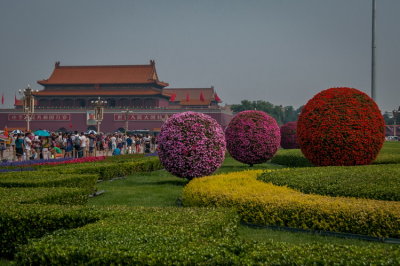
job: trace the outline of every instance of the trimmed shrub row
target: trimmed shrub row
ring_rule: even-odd
[[[15,208],[19,208],[21,206],[15,204],[29,204],[33,203],[42,204],[49,204],[72,205],[82,205],[87,203],[89,191],[88,188],[53,187],[44,188],[40,187],[36,187],[34,188],[0,188],[0,204],[5,205],[13,204]]]
[[[2,174],[0,177],[0,187],[84,187],[93,189],[96,182],[98,178],[98,175],[92,174],[62,174],[57,172],[43,171],[35,171],[31,172],[13,173]]]
[[[309,162],[307,158],[305,158],[300,149],[284,150],[280,149],[274,157],[269,161],[272,163],[283,165],[290,167],[308,167],[313,166],[311,162]],[[398,143],[394,143],[398,145],[396,146],[391,143],[385,143],[379,154],[373,164],[400,164],[400,149]]]
[[[33,237],[40,237],[47,233],[60,229],[68,229],[78,227],[95,221],[109,212],[94,211],[88,208],[73,206],[87,204],[88,194],[93,192],[94,186],[99,176],[103,178],[110,178],[128,175],[140,171],[149,171],[162,168],[157,158],[145,159],[129,162],[117,163],[113,161],[106,163],[90,163],[47,168],[42,166],[40,171],[13,173],[5,173],[0,176],[0,244],[0,256],[11,258],[15,252],[16,247]]]
[[[237,216],[231,211],[217,209],[175,208],[120,208],[116,210],[105,210],[111,215],[95,223],[71,230],[61,230],[37,240],[30,241],[27,245],[20,248],[16,256],[16,264],[43,265],[70,265],[74,264],[97,265],[136,265],[174,265],[178,264],[191,265],[247,265],[266,264],[270,265],[347,264],[382,264],[395,265],[400,263],[400,248],[392,246],[379,246],[375,245],[357,246],[322,244],[318,243],[314,244],[294,245],[286,243],[270,241],[262,242],[248,242],[236,237]]]
[[[56,205],[49,205],[45,206],[32,204],[19,204],[18,206],[2,201],[0,211],[0,257],[12,258],[18,245],[27,243],[28,239],[41,237],[47,233],[60,229],[76,228],[84,225],[90,223],[97,221],[101,216],[98,211],[83,207],[71,207]],[[36,193],[40,193],[40,189],[35,189]],[[21,201],[21,197],[19,197],[18,201]],[[5,195],[2,193],[1,198]]]
[[[118,265],[132,265],[136,264],[149,265],[169,265],[180,263],[188,265],[230,262],[218,248],[218,242],[227,238],[232,239],[235,233],[238,222],[238,216],[231,211],[190,208],[121,208],[117,211],[108,209],[110,217],[93,224],[72,230],[63,230],[37,240],[30,241],[28,245],[22,247],[16,256],[16,264],[57,265],[87,264]]]
[[[276,164],[282,165],[290,167],[308,167],[313,166],[302,154],[300,149],[280,149],[277,153],[271,160],[270,162]]]
[[[108,162],[85,164],[71,166],[67,166],[60,168],[56,168],[52,170],[64,174],[68,173],[91,174],[98,174],[100,179],[104,180],[108,180],[116,177],[120,177],[130,175],[139,172],[145,172],[163,169],[163,167],[157,157],[147,158],[142,160],[122,162],[123,163]]]
[[[400,238],[400,202],[338,197],[333,197],[305,194],[286,187],[282,187],[256,180],[257,176],[261,174],[260,170],[254,170],[211,176],[193,180],[183,190],[183,203],[187,206],[201,206],[234,207],[244,222],[252,224],[281,226],[315,230],[319,230],[368,235],[378,237],[385,237]]]
[[[267,172],[261,175],[258,179],[265,182],[270,182],[275,185],[282,186],[287,186],[308,194],[316,194],[334,196],[341,196],[396,201],[400,201],[400,164],[393,164],[391,165],[378,165],[360,166],[338,167],[317,167],[307,168],[285,169],[277,171]]]

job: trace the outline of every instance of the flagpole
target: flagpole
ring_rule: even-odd
[[[375,0],[372,0],[372,45],[371,64],[371,96],[374,101],[376,101],[376,93],[375,89],[376,85],[375,74],[375,51],[376,47],[375,38],[375,11],[376,7]]]

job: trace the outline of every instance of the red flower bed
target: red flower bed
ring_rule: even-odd
[[[92,162],[104,160],[107,157],[103,156],[99,156],[97,157],[90,157],[78,158],[65,161],[61,161],[57,162],[58,161],[48,162],[43,162],[36,164],[32,164],[35,165],[55,165],[66,164],[81,163]]]
[[[297,122],[289,122],[283,125],[282,125],[280,129],[281,133],[281,147],[285,149],[295,149],[299,148],[299,146],[297,140],[296,127],[297,129]]]
[[[323,166],[334,165],[361,165],[370,164],[377,156],[384,142],[384,119],[377,105],[367,94],[355,89],[342,87],[343,88],[331,88],[323,91],[314,96],[305,106],[300,114],[297,126],[297,135],[299,144],[302,151],[306,158],[315,165]]]

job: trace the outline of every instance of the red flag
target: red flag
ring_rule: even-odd
[[[172,94],[170,98],[170,102],[171,102],[175,101],[176,97],[176,96],[175,92],[174,94]]]
[[[3,106],[4,104],[4,92],[2,95],[2,99],[1,100]]]
[[[205,101],[204,96],[202,91],[200,94],[200,100],[204,102]]]
[[[4,131],[4,135],[8,137],[9,135],[8,129],[7,126],[5,126]]]
[[[217,102],[221,102],[223,101],[219,98],[221,97],[218,97],[217,93],[214,93],[214,97]]]
[[[186,101],[189,102],[190,101],[190,97],[188,93],[186,95]]]

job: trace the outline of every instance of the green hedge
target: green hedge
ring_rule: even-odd
[[[184,189],[182,198],[185,206],[224,207],[232,207],[237,210],[242,220],[247,223],[261,225],[272,225],[305,229],[349,233],[381,237],[400,238],[400,202],[342,197],[334,197],[302,193],[287,187],[278,186],[260,181],[255,179],[263,172],[260,170],[252,170],[205,177],[192,180]]]
[[[42,204],[51,204],[74,205],[82,205],[87,203],[89,190],[86,188],[78,188],[56,187],[49,187],[47,188],[0,188],[0,203],[2,206],[6,206],[10,204],[14,205],[15,208],[19,208],[20,205],[15,204],[29,204],[33,203]]]
[[[84,188],[93,189],[99,176],[95,174],[65,174],[59,173],[55,171],[52,172],[48,171],[32,171],[30,172],[26,172],[16,173],[16,172],[0,175],[0,187],[62,187],[80,187]]]
[[[290,167],[307,167],[314,166],[305,158],[300,149],[290,149],[286,150],[281,148],[274,157],[269,161],[272,163],[283,165]],[[381,150],[373,164],[400,164],[400,142],[385,142]]]
[[[96,223],[72,230],[62,230],[38,240],[31,241],[28,245],[22,247],[16,256],[16,264],[30,264],[67,265],[78,264],[117,265],[122,264],[133,265],[138,264],[145,265],[174,264],[179,263],[188,265],[199,264],[213,264],[234,263],[219,248],[217,243],[226,239],[224,243],[228,243],[227,238],[232,239],[236,233],[238,218],[232,211],[190,208],[140,208],[120,209],[118,214],[115,210],[108,210],[112,216]]]
[[[334,196],[343,196],[383,200],[400,201],[400,164],[376,165],[345,167],[319,167],[288,169],[279,170],[265,173],[261,175],[258,179],[266,182],[270,182],[275,185],[282,186],[287,186],[308,194],[316,194]]]
[[[162,165],[158,158],[147,158],[142,160],[138,160],[131,162],[127,162],[117,163],[113,162],[93,163],[88,163],[75,166],[67,166],[60,168],[54,169],[54,171],[58,171],[60,173],[69,173],[92,174],[98,174],[100,179],[104,180],[108,180],[113,178],[126,176],[134,174],[138,172],[145,172],[163,169]]]
[[[270,161],[271,163],[288,166],[291,167],[308,167],[313,166],[303,155],[299,149],[290,149],[284,150],[286,149],[280,149],[274,156]]]
[[[85,207],[73,207],[46,205],[47,206],[31,204],[20,204],[17,206],[13,204],[5,204],[2,201],[2,206],[0,209],[0,257],[12,258],[18,245],[27,243],[28,239],[41,237],[47,233],[60,229],[76,228],[84,225],[90,223],[97,221],[101,216],[99,212]]]
[[[270,241],[257,242],[253,241],[245,241],[237,237],[236,233],[238,217],[231,211],[219,209],[175,208],[120,208],[116,210],[105,210],[112,216],[82,227],[70,230],[61,230],[37,240],[33,240],[21,247],[16,255],[16,263],[24,265],[136,265],[174,265],[178,264],[189,265],[277,265],[326,265],[341,264],[362,265],[377,264],[396,265],[400,263],[400,248],[391,245],[383,246],[372,245],[358,246],[323,244],[313,244],[293,245],[289,243]]]

